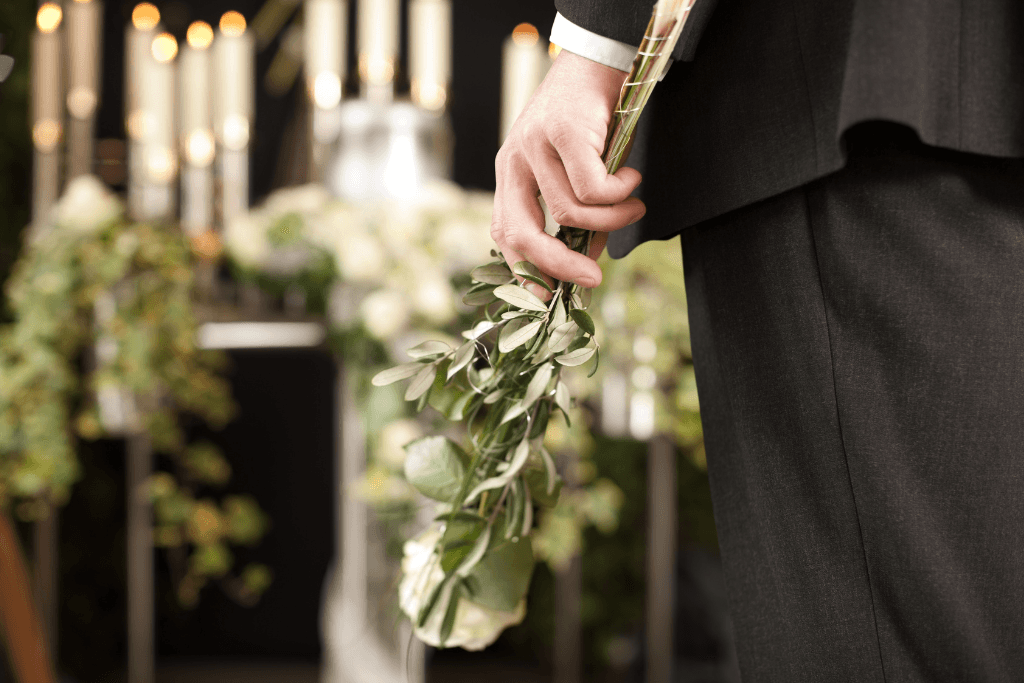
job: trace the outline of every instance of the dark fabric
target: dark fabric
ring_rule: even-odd
[[[849,164],[834,175],[683,231],[682,241],[693,350],[715,512],[744,682],[1024,682],[1024,357],[1024,163],[942,151],[916,144],[911,134],[882,136],[887,126],[867,126],[851,134]]]
[[[555,5],[559,12],[573,23],[594,33],[636,46],[640,44],[651,16],[655,0],[602,0],[595,2],[587,0],[555,0]],[[717,0],[699,0],[692,8],[673,54],[675,60],[688,61],[693,59],[700,37],[713,11]]]
[[[641,194],[649,208],[644,221],[611,235],[609,253],[619,258],[642,241],[671,237],[685,227],[807,183],[843,167],[842,133],[857,122],[883,119],[912,126],[927,144],[962,151],[1004,157],[1024,157],[1024,2],[1010,0],[719,0],[691,63],[676,63],[655,93],[646,115],[650,132]],[[594,14],[631,3],[594,2]]]

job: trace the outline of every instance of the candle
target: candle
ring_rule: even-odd
[[[501,117],[500,139],[504,140],[518,116],[547,72],[550,62],[546,47],[540,43],[538,30],[533,26],[525,23],[516,26],[511,36],[505,40],[503,51]]]
[[[100,94],[99,74],[102,34],[102,3],[97,0],[75,0],[67,5],[66,27],[68,60],[68,82],[67,107],[70,115],[68,136],[67,167],[68,179],[92,172],[94,151],[94,132],[95,116]]]
[[[63,81],[61,63],[61,42],[59,30],[63,17],[62,7],[52,2],[47,2],[40,7],[37,13],[37,31],[33,34],[31,71],[32,93],[32,136],[34,147],[33,219],[37,220],[45,216],[58,197],[60,168],[58,149],[63,133],[63,108],[62,103]]]
[[[304,11],[304,54],[307,90],[311,101],[317,109],[328,110],[335,108],[340,103],[345,72],[345,60],[347,3],[343,0],[305,0]]]
[[[359,74],[362,82],[364,95],[374,101],[390,101],[393,95],[393,84],[397,61],[400,17],[398,0],[361,0],[358,5],[358,33],[357,38]]]
[[[164,219],[174,215],[174,184],[177,174],[178,164],[176,150],[175,104],[176,70],[174,60],[178,51],[177,40],[170,33],[161,33],[153,38],[150,47],[150,58],[142,60],[144,66],[140,72],[141,80],[138,93],[138,108],[144,121],[141,139],[142,171],[145,179],[144,202],[140,208],[139,217],[143,219]]]
[[[181,222],[185,233],[191,237],[196,237],[213,227],[213,180],[212,165],[215,155],[210,89],[210,56],[209,51],[214,35],[212,26],[198,20],[190,25],[187,32],[187,42],[180,57],[178,90],[182,156],[184,161],[182,172],[181,197]]]
[[[451,71],[451,0],[412,0],[409,7],[411,95],[414,103],[424,108],[435,111],[443,109],[446,103]]]
[[[251,31],[247,31],[245,18],[237,11],[228,11],[220,19],[218,35],[213,44],[214,60],[214,130],[223,150],[221,156],[222,206],[222,220],[226,222],[248,209],[249,178],[248,169],[248,148],[254,108],[254,44]]]
[[[151,3],[143,2],[134,7],[130,25],[126,28],[125,43],[125,119],[128,142],[127,164],[128,192],[128,213],[134,217],[141,217],[145,210],[147,184],[142,141],[147,127],[146,114],[140,108],[139,104],[141,87],[152,58],[152,44],[160,18],[159,10]]]

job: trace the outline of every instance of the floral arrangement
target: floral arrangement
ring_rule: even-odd
[[[121,204],[95,177],[85,176],[72,181],[48,219],[29,227],[23,248],[5,290],[14,322],[0,328],[0,509],[14,508],[23,520],[46,515],[49,505],[64,503],[79,475],[75,441],[125,432],[145,434],[155,451],[172,459],[175,471],[155,474],[149,487],[155,509],[157,545],[168,548],[179,597],[185,605],[195,603],[200,589],[210,580],[219,580],[232,595],[244,601],[255,600],[270,583],[269,569],[254,563],[233,576],[230,544],[252,545],[260,540],[267,522],[255,501],[247,496],[230,496],[219,502],[198,495],[229,480],[231,467],[211,444],[187,442],[181,423],[182,413],[196,416],[215,426],[226,424],[234,410],[227,383],[220,375],[222,356],[196,348],[196,321],[192,312],[192,264],[190,251],[180,232],[163,226],[126,221]]]
[[[407,351],[413,361],[382,371],[372,381],[380,387],[409,378],[404,398],[422,408],[433,393],[436,407],[452,421],[465,423],[469,449],[444,436],[425,437],[406,446],[405,476],[416,489],[443,506],[432,527],[407,546],[404,585],[418,586],[418,600],[403,600],[402,606],[420,640],[438,647],[469,644],[449,640],[476,606],[502,610],[505,623],[516,623],[529,583],[532,565],[516,561],[515,555],[528,552],[533,526],[533,504],[554,504],[560,483],[554,460],[543,444],[549,420],[557,411],[569,422],[572,397],[562,377],[562,369],[590,365],[589,378],[598,370],[600,352],[595,323],[589,312],[592,291],[570,282],[549,281],[531,262],[510,263],[494,251],[495,260],[472,271],[473,285],[463,299],[464,304],[482,307],[483,317],[462,333],[463,340],[457,346],[431,339]],[[659,0],[613,114],[604,156],[607,172],[614,173],[626,159],[640,113],[667,64],[691,8],[692,0]],[[593,232],[563,225],[556,234],[573,252],[589,254]],[[528,283],[546,290],[551,298],[546,302],[524,286]],[[432,539],[429,556],[420,546]]]

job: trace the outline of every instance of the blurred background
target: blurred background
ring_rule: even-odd
[[[566,482],[557,505],[539,510],[527,618],[483,652],[435,651],[413,641],[396,605],[403,542],[431,520],[402,474],[402,445],[441,426],[437,412],[410,410],[398,388],[371,388],[368,379],[426,338],[453,339],[473,321],[473,308],[461,302],[470,269],[489,260],[493,162],[501,140],[559,50],[545,40],[555,14],[551,0],[174,0],[159,2],[5,0],[0,6],[1,53],[15,60],[0,88],[0,270],[5,286],[0,348],[0,546],[16,549],[0,559],[0,681],[439,682],[472,681],[737,681],[708,491],[677,241],[646,245],[622,262],[605,261],[606,279],[591,304],[606,358],[594,378],[570,377],[580,403],[572,424],[553,420],[546,439]]]

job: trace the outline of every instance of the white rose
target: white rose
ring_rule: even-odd
[[[364,325],[368,332],[377,339],[386,340],[394,336],[406,328],[409,321],[410,313],[406,295],[398,291],[387,289],[373,292],[366,297],[360,306],[360,315]]]
[[[411,287],[414,309],[421,315],[433,324],[442,325],[452,319],[455,315],[454,302],[455,293],[449,283],[441,273],[428,273],[417,280]]]
[[[464,217],[459,217],[442,224],[436,237],[436,244],[445,257],[445,266],[451,273],[460,273],[492,260],[489,255],[490,250],[496,247],[490,236],[488,223],[470,221]]]
[[[385,252],[380,243],[375,237],[365,232],[340,233],[335,240],[334,249],[336,264],[339,272],[344,280],[352,282],[361,282],[365,283],[380,282],[384,277],[387,264]]]
[[[322,210],[325,205],[331,200],[331,195],[323,186],[316,184],[307,184],[305,185],[280,189],[268,196],[263,205],[263,211],[275,216],[289,213],[314,214]]]
[[[260,212],[254,211],[240,214],[225,225],[223,238],[226,251],[237,261],[244,266],[252,268],[262,268],[269,258],[271,251],[271,246],[266,236],[267,220]]]
[[[59,227],[81,233],[93,232],[118,219],[123,213],[122,205],[115,195],[109,191],[99,179],[91,175],[82,175],[69,182],[64,194],[54,208],[54,221]]]
[[[403,547],[402,578],[399,587],[400,608],[415,624],[424,603],[444,577],[436,551],[441,537],[440,528],[436,525],[430,527],[417,538],[407,541]],[[525,599],[520,601],[512,613],[489,609],[471,601],[465,597],[461,597],[457,606],[454,623],[450,635],[444,643],[444,647],[461,647],[468,650],[481,650],[492,644],[505,628],[520,623],[525,615]],[[448,583],[438,602],[439,608],[435,608],[422,627],[414,627],[415,636],[432,647],[440,647],[440,632],[446,611],[443,607],[450,600],[452,583]]]
[[[409,419],[400,419],[391,422],[382,429],[379,438],[377,458],[381,463],[394,470],[402,471],[405,461],[405,453],[404,446],[414,440],[423,436],[423,430],[415,420]]]

